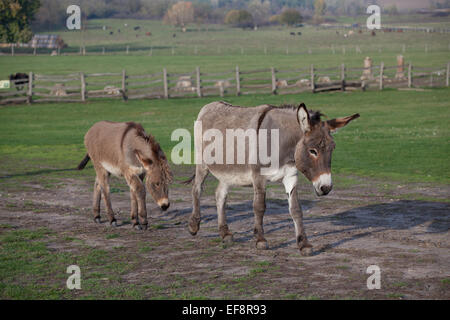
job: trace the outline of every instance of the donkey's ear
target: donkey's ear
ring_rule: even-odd
[[[305,134],[311,130],[311,124],[309,114],[304,103],[301,103],[298,108],[297,111],[297,119],[301,129]]]
[[[327,121],[327,123],[329,127],[331,132],[334,133],[340,128],[344,127],[345,126],[351,121],[360,117],[360,115],[359,114],[355,114],[353,115],[341,118],[332,119]]]
[[[138,150],[135,150],[135,154],[139,162],[145,167],[149,166],[152,162],[153,161],[149,159],[145,159],[144,155]]]

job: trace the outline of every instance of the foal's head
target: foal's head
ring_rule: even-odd
[[[145,172],[145,183],[146,189],[151,195],[160,208],[164,211],[168,209],[170,205],[168,195],[169,189],[169,185],[172,181],[172,174],[166,157],[160,146],[152,136],[147,136],[147,142],[152,152],[146,152],[144,157],[144,153],[136,150],[136,156],[144,168]]]
[[[300,128],[303,133],[302,137],[296,146],[295,153],[295,161],[297,169],[303,173],[308,180],[312,181],[316,194],[320,196],[328,194],[332,190],[331,167],[331,163],[332,153],[335,147],[335,143],[331,134],[347,124],[354,119],[358,118],[360,114],[355,114],[351,116],[324,121],[321,120],[321,113],[307,110],[305,104],[301,103],[297,110],[297,118]]]

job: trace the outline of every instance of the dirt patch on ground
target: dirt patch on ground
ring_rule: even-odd
[[[71,237],[80,241],[55,241],[47,244],[56,253],[77,250],[80,244],[105,250],[122,250],[135,257],[132,268],[119,276],[121,282],[145,287],[145,297],[151,298],[157,296],[259,299],[339,298],[374,299],[392,298],[449,299],[450,255],[449,226],[450,204],[445,202],[402,199],[405,189],[424,196],[449,194],[450,188],[436,188],[413,185],[390,190],[388,196],[370,181],[344,188],[337,186],[328,197],[318,198],[313,196],[309,185],[303,185],[299,191],[307,234],[314,249],[313,257],[302,257],[296,247],[293,223],[289,215],[286,198],[280,185],[271,185],[268,191],[267,209],[264,222],[266,238],[270,246],[269,250],[261,251],[256,249],[252,233],[253,227],[252,196],[251,189],[239,188],[231,194],[227,206],[227,220],[236,241],[231,245],[223,244],[218,237],[215,202],[211,190],[207,189],[202,199],[202,222],[198,236],[192,237],[187,230],[187,221],[191,211],[190,186],[174,186],[171,190],[171,206],[167,212],[161,212],[152,201],[148,199],[150,230],[140,232],[132,230],[129,221],[129,196],[126,185],[121,181],[118,188],[113,188],[112,203],[120,223],[118,228],[110,228],[102,211],[103,224],[95,224],[92,219],[91,206],[92,181],[65,180],[57,188],[47,189],[36,183],[28,185],[25,192],[0,191],[0,224],[19,229],[33,229],[45,227],[67,238]],[[366,268],[375,264],[381,268],[381,290],[368,290]]]

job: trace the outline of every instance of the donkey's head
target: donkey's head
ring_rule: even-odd
[[[310,180],[313,184],[316,194],[320,196],[328,194],[332,190],[331,167],[331,163],[332,153],[335,147],[335,144],[331,133],[335,132],[340,128],[345,126],[352,120],[358,118],[360,114],[356,114],[347,117],[334,119],[326,121],[321,121],[321,112],[308,111],[304,103],[301,103],[297,110],[297,118],[300,128],[304,134],[296,146],[295,153],[295,161],[297,169],[304,174],[306,178]]]
[[[168,209],[170,204],[168,197],[169,185],[172,181],[172,174],[169,167],[167,159],[164,153],[157,142],[153,142],[151,148],[151,152],[145,156],[140,151],[136,150],[136,156],[144,168],[146,178],[145,183],[146,189],[151,195],[160,208],[164,211]]]

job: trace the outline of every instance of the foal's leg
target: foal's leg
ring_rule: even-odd
[[[201,218],[200,211],[200,198],[203,186],[203,183],[209,171],[205,165],[196,165],[196,170],[195,177],[192,189],[193,209],[192,213],[190,217],[188,225],[188,229],[191,235],[196,235],[199,229],[200,225]]]
[[[290,214],[294,222],[296,237],[297,246],[300,250],[302,255],[307,256],[312,255],[312,247],[307,240],[306,234],[304,230],[303,221],[303,213],[298,201],[297,188],[295,185],[288,195],[289,207]]]
[[[130,188],[131,198],[131,215],[133,226],[137,229],[142,229],[146,230],[148,225],[147,218],[146,201],[145,203],[146,194],[144,185],[142,181],[139,177],[135,175],[130,176],[126,177],[127,182]],[[139,219],[139,224],[135,213],[136,211],[136,203],[137,205],[137,211]]]
[[[109,221],[112,226],[117,226],[117,224],[111,204],[110,197],[109,179],[110,173],[105,170],[106,169],[100,168],[96,168],[98,181],[101,187],[101,191],[105,204],[108,217]]]
[[[219,181],[219,184],[217,188],[215,193],[216,201],[218,216],[218,223],[219,233],[223,240],[227,242],[232,242],[233,238],[232,234],[229,230],[228,226],[226,222],[225,210],[226,200],[228,192],[228,186],[224,183]]]
[[[93,208],[94,220],[96,223],[100,223],[100,212],[101,192],[101,187],[98,181],[98,178],[96,177],[93,194]]]
[[[254,233],[256,237],[256,245],[257,249],[268,249],[268,245],[266,239],[264,238],[263,221],[264,214],[266,209],[265,198],[266,194],[265,189],[265,181],[255,181],[253,185],[254,189],[254,194],[253,207],[255,219],[254,229]]]
[[[134,192],[133,192],[130,187],[130,191],[131,209],[131,217],[132,225],[133,227],[139,224],[138,221],[137,217],[138,213],[138,205],[137,198]]]

